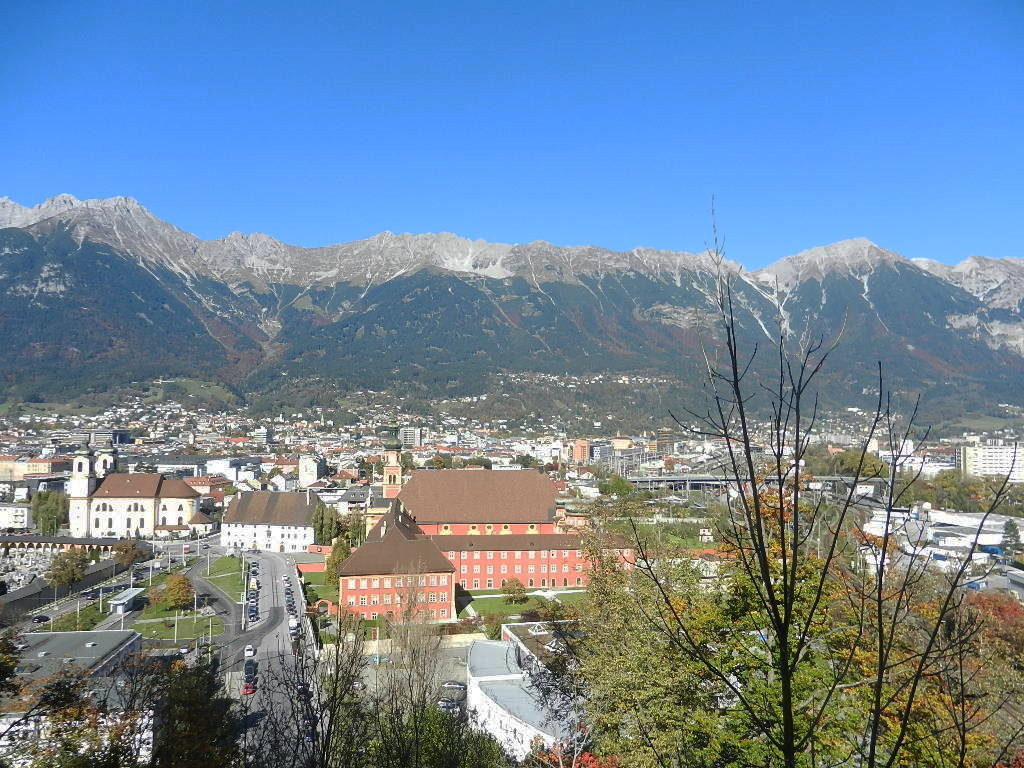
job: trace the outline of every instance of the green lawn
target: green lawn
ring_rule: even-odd
[[[483,616],[490,614],[505,617],[520,614],[526,611],[538,608],[545,602],[542,598],[530,597],[525,603],[513,604],[506,603],[502,597],[490,597],[492,598],[476,599],[470,604],[476,611],[478,615]],[[565,604],[579,603],[587,597],[585,592],[557,594],[559,601]],[[465,618],[468,614],[464,608],[459,614],[459,618]]]
[[[210,629],[210,617],[193,617],[178,620],[177,637],[179,641],[195,639],[207,635]],[[170,619],[164,621],[141,624],[136,624],[132,627],[141,634],[144,638],[153,639],[169,640],[175,638],[174,620]],[[217,617],[212,617],[213,636],[221,634],[224,630],[222,621]]]
[[[230,556],[223,556],[211,562],[210,575],[205,577],[236,601],[240,599],[243,588],[243,582],[240,559]]]
[[[98,604],[94,603],[80,609],[80,613],[75,611],[70,612],[56,619],[50,624],[45,625],[48,631],[56,631],[60,632],[71,631],[90,630],[108,615],[100,612]]]
[[[325,572],[309,573],[303,575],[304,583],[312,585],[312,589],[307,588],[307,593],[311,603],[318,599],[326,599],[336,603],[338,602],[339,592],[337,583],[325,584]]]

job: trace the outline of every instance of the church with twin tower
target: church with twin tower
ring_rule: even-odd
[[[71,478],[68,483],[69,519],[72,536],[82,538],[149,538],[187,529],[190,522],[199,515],[200,494],[179,478],[166,478],[159,474],[141,473],[126,474],[117,472],[117,450],[108,443],[96,450],[84,444],[73,455]]]

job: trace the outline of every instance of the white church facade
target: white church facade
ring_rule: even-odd
[[[199,508],[201,495],[183,481],[175,478],[166,478],[159,474],[135,473],[129,474],[117,473],[117,452],[109,445],[94,451],[84,446],[74,453],[71,478],[68,485],[70,529],[73,537],[119,538],[156,537],[188,532],[190,523],[201,515]]]

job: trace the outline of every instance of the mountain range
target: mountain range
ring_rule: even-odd
[[[676,377],[688,392],[698,393],[702,342],[713,351],[717,338],[706,295],[717,269],[711,254],[642,249],[618,252],[592,246],[560,247],[545,242],[511,245],[464,239],[451,234],[392,234],[320,248],[299,248],[262,234],[233,233],[220,240],[204,241],[156,217],[133,199],[80,200],[61,194],[31,209],[0,197],[0,348],[6,350],[0,400],[52,400],[170,375],[220,381],[240,393],[266,392],[300,380],[347,389],[391,389],[430,396],[484,392],[497,372],[646,372]],[[756,272],[727,261],[722,267],[734,274],[739,324],[751,343],[776,333],[780,322],[789,334],[843,334],[823,389],[833,405],[862,404],[877,388],[877,361],[883,361],[887,385],[909,395],[920,393],[933,413],[994,412],[998,403],[1021,404],[1024,365],[1024,259],[969,258],[957,266],[903,257],[863,239],[852,239],[797,253]]]

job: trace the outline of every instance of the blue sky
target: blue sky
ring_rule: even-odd
[[[712,194],[729,256],[753,268],[814,245],[862,235],[906,255],[955,262],[971,254],[1024,257],[1024,4],[1020,0],[944,2],[468,2],[44,2],[0,7],[6,47],[0,59],[0,193],[29,206],[62,191],[81,197],[134,196],[159,216],[206,239],[255,230],[307,247],[360,238],[381,231],[444,231],[495,241],[701,249],[709,238]]]

